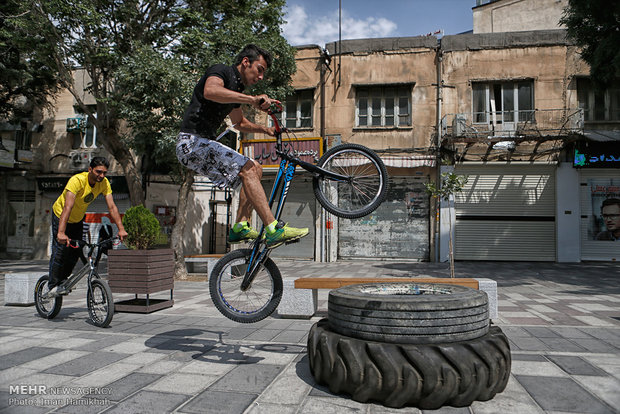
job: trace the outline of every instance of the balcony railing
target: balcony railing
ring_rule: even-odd
[[[483,139],[513,139],[517,140],[558,139],[577,133],[583,133],[584,125],[584,118],[582,109],[550,109],[548,110],[537,110],[514,112],[492,112],[448,114],[442,118],[441,131],[441,138],[453,141],[477,141]]]

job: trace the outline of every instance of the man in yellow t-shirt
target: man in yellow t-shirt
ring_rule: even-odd
[[[118,236],[122,241],[127,235],[122,223],[118,209],[113,200],[111,186],[106,176],[109,166],[107,159],[103,157],[94,157],[91,162],[88,171],[77,174],[70,178],[63,192],[54,203],[52,218],[52,253],[50,258],[49,271],[50,279],[49,283],[50,295],[64,294],[68,292],[59,292],[55,287],[70,275],[79,257],[75,250],[66,248],[67,243],[71,240],[83,240],[84,217],[89,204],[95,200],[99,194],[103,194],[112,219],[118,227]]]

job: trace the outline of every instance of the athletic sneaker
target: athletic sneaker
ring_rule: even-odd
[[[250,227],[248,222],[243,222],[237,223],[230,229],[229,233],[228,240],[230,244],[235,244],[256,239],[258,236],[258,232],[254,229]],[[238,232],[234,230],[236,225],[237,226],[242,228]]]
[[[296,228],[290,227],[286,224],[282,222],[278,222],[276,226],[276,230],[273,234],[268,234],[265,236],[266,244],[268,248],[274,248],[279,246],[284,243],[288,243],[300,239],[308,234],[308,228]]]
[[[59,296],[68,294],[70,291],[66,289],[59,287],[61,286],[56,286],[49,291],[47,295],[48,298],[51,298]]]

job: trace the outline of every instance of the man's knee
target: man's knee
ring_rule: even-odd
[[[262,179],[262,167],[259,163],[254,160],[249,160],[243,167],[239,173],[242,180],[255,178]]]

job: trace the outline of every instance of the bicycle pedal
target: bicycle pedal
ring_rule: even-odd
[[[299,239],[301,238],[285,242],[285,245],[293,244],[295,243],[299,243],[301,239]]]

